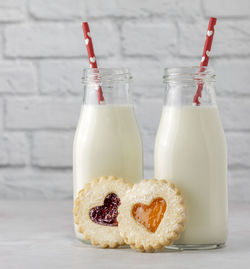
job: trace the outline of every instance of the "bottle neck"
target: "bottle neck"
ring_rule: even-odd
[[[177,68],[169,68],[165,69],[165,73],[164,78],[165,87],[164,104],[170,106],[192,106],[194,97],[198,89],[202,90],[201,91],[200,106],[209,106],[216,105],[215,88],[215,76],[212,70],[205,67],[179,67]]]
[[[101,105],[126,105],[131,104],[131,96],[130,83],[132,78],[130,72],[126,69],[117,69],[102,68],[98,69],[85,69],[83,74],[84,94],[84,98],[83,100],[84,104],[99,104],[98,97],[98,92],[102,91],[102,94],[104,98],[103,102],[101,102]]]

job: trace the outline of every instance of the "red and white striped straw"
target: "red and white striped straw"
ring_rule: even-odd
[[[83,22],[82,25],[82,27],[84,35],[85,42],[89,59],[90,67],[91,68],[98,68],[93,46],[92,39],[90,33],[89,26],[87,22]],[[104,101],[103,93],[101,88],[100,85],[97,92],[98,98],[98,102],[99,104]]]
[[[214,27],[216,23],[217,19],[212,17],[209,20],[208,29],[206,35],[206,39],[204,47],[202,56],[201,61],[200,67],[203,67],[208,65],[209,58],[213,40],[214,34]],[[193,104],[198,105],[200,105],[200,99],[202,94],[203,84],[199,82],[196,93],[193,99]],[[202,68],[199,70],[202,71]]]

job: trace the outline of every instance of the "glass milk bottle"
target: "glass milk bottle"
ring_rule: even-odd
[[[182,233],[180,239],[175,242],[176,246],[180,248],[195,249],[206,249],[215,248],[225,243],[227,236],[227,213],[228,209],[227,200],[227,154],[225,138],[218,111],[215,98],[215,76],[212,70],[206,67],[200,73],[200,67],[185,67],[181,68],[169,68],[165,69],[164,83],[166,84],[163,110],[155,144],[154,160],[155,172],[155,177],[159,179],[167,179],[177,185],[181,190],[183,194],[187,209],[187,223],[185,231]],[[193,105],[193,100],[197,87],[198,82],[203,84],[201,106]]]
[[[86,69],[83,74],[84,94],[83,103],[77,128],[75,135],[73,149],[73,165],[74,199],[87,182],[94,178],[111,175],[123,178],[133,183],[137,182],[143,178],[143,155],[141,138],[137,124],[131,99],[131,91],[129,85],[131,79],[131,75],[127,69],[108,69],[102,68],[100,69]],[[98,105],[97,90],[101,87],[105,101]],[[76,236],[82,240],[82,235],[78,233],[75,225]]]

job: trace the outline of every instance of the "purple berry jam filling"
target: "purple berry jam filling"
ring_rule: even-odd
[[[120,204],[120,198],[114,193],[110,193],[105,197],[103,205],[95,207],[90,210],[89,215],[92,221],[98,224],[108,226],[117,226],[118,224],[117,219],[118,211],[118,207]]]

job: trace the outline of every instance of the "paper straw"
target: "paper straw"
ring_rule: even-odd
[[[203,71],[202,67],[207,66],[208,64],[209,58],[213,40],[214,32],[214,27],[216,23],[217,19],[212,17],[209,20],[208,29],[206,35],[206,39],[205,43],[201,60],[200,69],[200,71]],[[200,100],[202,95],[203,83],[199,83],[197,89],[196,93],[193,99],[193,104],[198,105],[200,105]]]
[[[90,33],[89,26],[87,22],[83,22],[82,25],[83,32],[84,34],[85,42],[89,59],[90,67],[91,68],[98,68],[96,58],[94,51],[94,49],[91,36]],[[102,89],[100,85],[97,91],[98,98],[98,102],[99,104],[104,101],[104,99]]]

